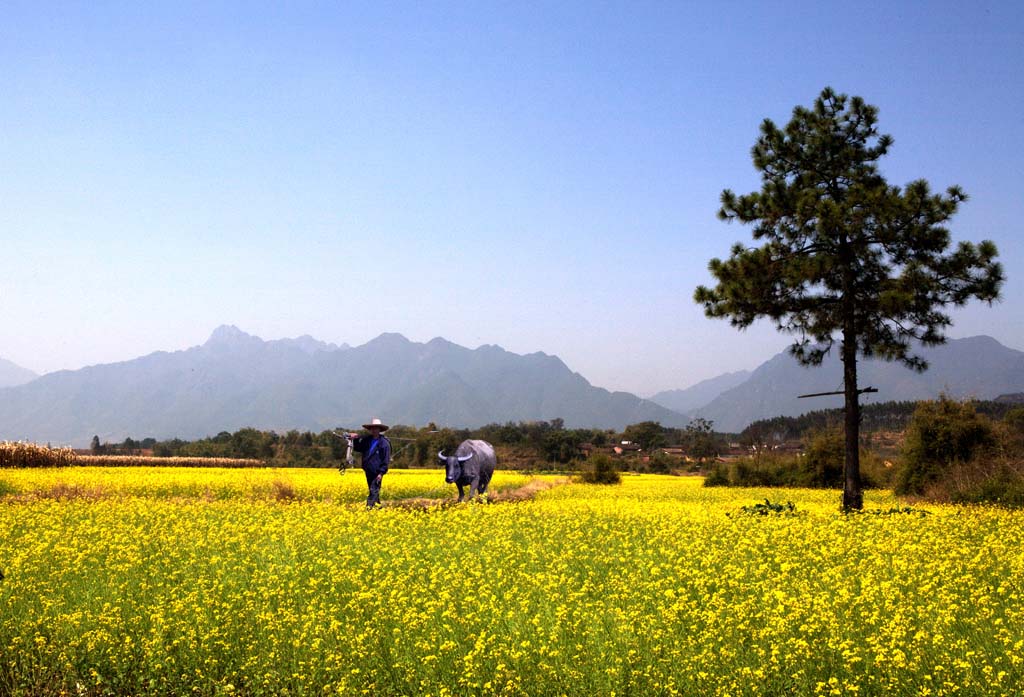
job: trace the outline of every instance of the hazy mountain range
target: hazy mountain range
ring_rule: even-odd
[[[991,337],[978,336],[951,340],[947,344],[918,352],[931,364],[928,371],[917,373],[898,364],[864,359],[858,365],[860,387],[878,387],[878,394],[862,395],[862,402],[873,401],[916,400],[936,397],[941,393],[960,398],[992,399],[1004,394],[1024,391],[1024,352],[1006,347]],[[803,368],[787,352],[780,353],[754,370],[745,381],[719,394],[702,406],[688,411],[687,416],[701,416],[714,422],[717,431],[739,431],[753,421],[780,415],[795,416],[809,411],[843,406],[843,396],[820,397],[801,399],[797,395],[838,390],[843,388],[842,365],[835,350],[819,368]],[[661,402],[665,406],[678,403],[666,400]],[[661,401],[656,395],[652,401]]]
[[[798,400],[800,394],[841,389],[841,364],[834,354],[819,368],[803,368],[788,353],[780,353],[752,371],[725,374],[683,389],[661,392],[649,400],[596,387],[557,358],[540,352],[521,356],[489,344],[472,350],[438,338],[421,344],[397,334],[384,334],[361,346],[327,344],[309,336],[268,342],[230,326],[221,326],[203,345],[177,352],[158,352],[133,360],[38,376],[0,359],[0,438],[85,446],[94,435],[116,443],[126,437],[195,438],[249,426],[274,430],[355,427],[374,415],[393,423],[473,427],[492,422],[563,419],[568,427],[616,428],[648,419],[679,427],[698,415],[712,420],[717,430],[737,432],[754,420],[841,406],[841,396]],[[1004,394],[1024,392],[1024,352],[1005,347],[992,338],[982,336],[956,340],[922,352],[932,367],[920,374],[891,363],[862,361],[859,384],[880,389],[864,400],[886,401],[931,398],[942,392],[958,397],[994,398]]]
[[[95,435],[115,443],[127,437],[195,438],[249,426],[274,430],[355,427],[376,415],[391,423],[477,426],[492,422],[562,418],[567,426],[620,428],[645,419],[679,426],[686,421],[682,415],[631,394],[596,388],[556,357],[541,353],[519,355],[490,344],[471,350],[439,338],[426,343],[411,342],[399,334],[384,334],[359,347],[329,345],[308,337],[267,342],[229,326],[221,326],[203,345],[172,353],[158,352],[134,360],[48,374],[22,385],[0,390],[0,438],[84,445]]]

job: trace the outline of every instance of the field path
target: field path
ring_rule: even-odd
[[[570,483],[571,479],[567,477],[562,477],[555,479],[532,479],[524,485],[515,489],[486,494],[486,503],[516,503],[532,500],[539,492]],[[407,498],[383,501],[381,506],[385,508],[422,509],[444,508],[459,505],[458,499],[453,497],[443,499],[419,497]]]

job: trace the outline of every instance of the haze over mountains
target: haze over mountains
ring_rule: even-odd
[[[357,348],[327,344],[308,337],[268,342],[229,326],[222,326],[201,346],[171,353],[158,352],[134,360],[48,374],[26,384],[0,390],[0,438],[86,445],[94,434],[114,443],[127,437],[196,438],[249,426],[282,431],[292,428],[318,430],[342,426],[352,428],[377,415],[391,423],[477,426],[495,422],[563,418],[567,426],[619,428],[645,419],[681,426],[685,417],[635,395],[596,388],[556,357],[540,353],[518,355],[491,344],[471,350],[438,338],[426,343],[411,342],[399,334],[384,334]]]
[[[359,347],[324,343],[309,336],[268,342],[230,326],[221,326],[202,345],[176,352],[158,352],[133,360],[40,376],[0,359],[0,438],[85,446],[94,434],[112,442],[144,437],[192,439],[248,426],[275,430],[353,427],[376,415],[392,423],[472,427],[494,422],[563,419],[567,427],[619,428],[648,419],[670,426],[683,426],[697,415],[714,421],[715,430],[737,432],[754,420],[842,406],[841,396],[798,400],[796,395],[842,388],[841,364],[834,354],[819,368],[803,368],[788,353],[780,353],[754,370],[722,375],[684,389],[662,392],[648,400],[595,387],[556,357],[540,352],[522,356],[489,344],[472,350],[438,338],[421,344],[397,334],[384,334]],[[932,365],[926,373],[916,373],[896,364],[873,361],[860,362],[860,385],[879,388],[868,400],[883,401],[933,398],[943,391],[951,396],[990,399],[1006,394],[1024,392],[1024,352],[1005,347],[992,338],[981,336],[955,340],[921,353]]]

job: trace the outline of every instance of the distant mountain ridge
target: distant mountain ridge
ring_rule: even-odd
[[[231,326],[218,327],[203,345],[176,352],[157,352],[133,360],[47,374],[27,384],[0,390],[0,437],[85,445],[94,434],[113,442],[129,437],[195,438],[249,426],[278,430],[353,427],[376,415],[392,423],[427,424],[472,427],[494,422],[562,418],[569,427],[619,428],[647,419],[677,426],[686,422],[684,416],[631,394],[596,388],[556,357],[541,353],[518,355],[489,344],[472,350],[438,338],[426,343],[415,343],[398,334],[384,334],[359,347],[333,346],[308,336],[267,342]]]
[[[749,379],[752,371],[743,370],[727,373],[697,383],[685,389],[662,391],[648,398],[652,401],[677,412],[687,412],[707,404],[723,392],[739,385]]]
[[[0,358],[0,388],[22,385],[35,379],[39,376],[34,372],[24,368],[6,359]]]
[[[941,346],[923,349],[918,352],[931,364],[925,373],[917,373],[898,364],[875,360],[861,360],[858,365],[860,387],[875,386],[880,392],[862,397],[863,401],[886,401],[932,399],[942,393],[958,398],[994,399],[1005,394],[1024,391],[1024,352],[1009,348],[988,336],[953,339]],[[754,421],[779,416],[796,416],[810,411],[842,407],[842,396],[799,399],[798,395],[843,389],[842,365],[835,352],[826,358],[822,366],[811,368],[801,366],[785,351],[767,361],[752,372],[747,380],[715,397],[706,404],[686,413],[691,417],[699,416],[714,421],[715,430],[738,432]]]

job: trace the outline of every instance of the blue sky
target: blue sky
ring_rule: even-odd
[[[957,312],[951,337],[984,333],[1024,350],[1024,256],[1020,243],[1024,146],[1024,7],[1019,3],[279,3],[5,3],[0,8],[0,339],[0,355],[41,373],[197,345],[219,324],[230,323],[267,339],[307,334],[356,345],[391,330],[422,342],[438,335],[471,347],[493,342],[515,352],[553,352],[597,385],[647,394],[757,364],[789,344],[766,323],[740,333],[724,322],[708,320],[691,300],[694,286],[708,281],[707,264],[750,230],[715,220],[721,189],[747,192],[760,185],[748,155],[763,117],[782,123],[828,85],[879,106],[881,129],[896,139],[882,169],[893,184],[926,177],[936,189],[959,183],[972,197],[952,224],[954,238],[997,242],[1008,276],[1002,304]]]

